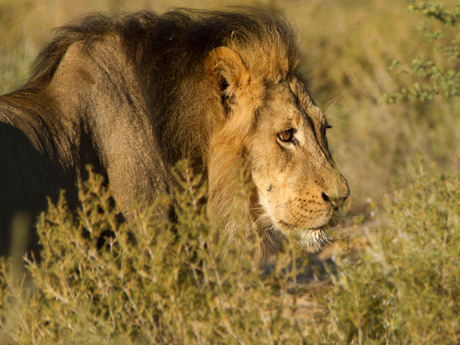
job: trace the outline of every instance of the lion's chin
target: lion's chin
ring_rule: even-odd
[[[300,245],[308,248],[309,249],[316,249],[316,251],[320,251],[321,247],[330,243],[330,239],[327,233],[325,226],[313,229],[299,229],[298,234],[300,238]]]
[[[321,247],[331,243],[331,240],[326,230],[328,228],[332,226],[328,223],[323,225],[315,228],[310,228],[296,227],[287,223],[283,221],[278,221],[278,229],[288,238],[293,236],[300,246],[304,247],[308,250],[312,252],[320,251]]]

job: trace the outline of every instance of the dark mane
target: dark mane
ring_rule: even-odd
[[[231,38],[243,46],[252,44],[256,41],[263,42],[272,49],[276,45],[282,44],[289,59],[295,64],[298,58],[298,54],[294,32],[288,23],[264,11],[251,8],[240,7],[234,12],[207,11],[190,9],[179,9],[159,15],[148,11],[143,11],[132,14],[119,14],[115,16],[110,16],[103,13],[94,13],[76,20],[68,25],[58,29],[53,40],[43,48],[36,60],[32,72],[32,80],[39,76],[51,78],[67,49],[71,44],[80,41],[90,42],[106,35],[116,34],[121,36],[127,53],[133,58],[143,57],[137,61],[142,69],[146,67],[151,70],[152,62],[158,63],[163,62],[176,71],[185,70],[191,65],[200,66],[208,51],[216,47],[227,44]],[[184,58],[185,60],[176,59],[168,60],[172,54]]]
[[[154,13],[144,11],[134,14],[120,14],[117,16],[112,16],[102,13],[93,13],[75,20],[68,25],[57,29],[54,37],[48,44],[44,46],[33,64],[29,84],[38,78],[43,82],[50,81],[59,65],[68,48],[74,43],[80,41],[84,41],[89,43],[105,35],[115,34],[126,36],[128,43],[142,40],[141,36],[145,36],[146,30],[154,25],[155,21],[158,16]],[[129,40],[130,35],[133,39]]]
[[[267,82],[274,81],[284,75],[294,73],[299,60],[299,55],[294,31],[287,22],[262,10],[242,7],[232,12],[207,11],[188,9],[179,9],[159,15],[146,11],[130,14],[121,14],[114,16],[98,13],[81,18],[66,26],[58,29],[56,36],[42,51],[36,61],[31,80],[27,87],[42,86],[51,80],[68,48],[74,43],[80,41],[85,42],[86,49],[91,52],[92,43],[110,35],[117,36],[121,39],[122,50],[134,66],[141,89],[157,133],[164,147],[170,147],[167,154],[171,161],[192,157],[198,167],[202,165],[199,157],[204,155],[206,141],[190,137],[190,133],[200,133],[202,128],[212,128],[199,122],[212,120],[197,113],[205,111],[200,108],[201,100],[197,99],[197,94],[207,94],[203,89],[201,93],[196,81],[203,79],[205,60],[212,49],[221,46],[228,46],[237,52],[254,75],[262,76]],[[180,147],[171,145],[171,137]],[[196,130],[180,130],[185,126]],[[181,114],[180,118],[174,118],[175,114]],[[206,133],[202,133],[204,138],[210,137]]]

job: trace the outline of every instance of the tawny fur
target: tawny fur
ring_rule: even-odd
[[[237,228],[230,215],[235,198],[234,172],[245,161],[253,188],[245,203],[248,232],[263,237],[259,256],[265,259],[281,245],[281,240],[295,230],[313,234],[309,238],[324,233],[322,229],[349,193],[347,184],[336,168],[328,149],[325,137],[326,119],[311,99],[305,82],[297,70],[300,59],[295,32],[286,21],[262,11],[243,8],[232,12],[212,12],[181,9],[159,15],[147,11],[111,17],[101,14],[90,15],[58,30],[56,37],[44,48],[37,60],[32,78],[24,87],[0,98],[0,130],[3,134],[1,160],[9,162],[3,169],[5,177],[0,180],[9,191],[0,197],[2,232],[7,233],[6,227],[15,213],[22,210],[34,216],[46,207],[46,196],[56,197],[60,188],[65,188],[71,205],[77,203],[76,178],[86,178],[86,165],[91,164],[96,172],[104,175],[110,184],[116,200],[128,218],[133,201],[153,201],[158,194],[170,192],[174,183],[170,170],[180,159],[188,159],[196,172],[207,177],[209,187],[208,212],[211,217],[220,217],[226,221],[224,232],[231,235]],[[294,138],[288,143],[280,141],[278,133],[292,129]],[[17,192],[18,187],[36,178],[25,193]],[[311,245],[321,244],[325,236],[319,236]],[[16,173],[23,165],[28,168],[21,176]],[[3,242],[2,254],[6,253],[8,242]],[[31,165],[28,157],[33,157],[37,162]]]

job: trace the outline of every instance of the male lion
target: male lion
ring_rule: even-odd
[[[282,238],[296,232],[301,234],[306,245],[318,246],[326,240],[324,228],[349,194],[347,182],[336,168],[328,148],[325,131],[329,127],[324,115],[311,98],[297,70],[299,55],[293,30],[285,21],[261,11],[247,8],[231,12],[211,12],[181,9],[160,15],[148,12],[110,17],[103,14],[93,14],[59,30],[56,36],[39,54],[31,79],[20,89],[0,97],[0,200],[1,254],[8,253],[9,241],[5,241],[12,217],[22,210],[34,217],[47,207],[46,195],[55,200],[60,189],[65,189],[71,207],[77,205],[76,180],[84,177],[88,163],[109,182],[116,201],[129,217],[129,208],[135,200],[153,201],[158,194],[169,192],[174,184],[170,168],[181,159],[188,159],[197,173],[207,176],[209,189],[208,214],[225,220],[225,234],[235,231],[228,206],[235,200],[235,191],[231,183],[237,163],[245,159],[255,189],[248,201],[248,226],[262,236],[261,256],[269,255],[279,246]]]

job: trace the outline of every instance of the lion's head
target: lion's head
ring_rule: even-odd
[[[57,35],[41,52],[32,78],[24,87],[0,98],[0,122],[9,136],[8,145],[16,150],[5,167],[4,187],[23,185],[34,177],[35,181],[24,195],[13,192],[1,195],[0,204],[8,208],[8,212],[0,213],[2,224],[7,224],[9,215],[24,209],[25,200],[42,200],[25,210],[36,214],[46,195],[56,195],[59,188],[66,188],[69,195],[76,195],[75,179],[85,176],[85,165],[90,164],[110,182],[115,199],[129,218],[131,202],[141,199],[151,201],[159,194],[170,191],[174,183],[170,170],[180,159],[189,159],[197,172],[207,176],[209,187],[208,213],[224,219],[227,234],[235,230],[228,207],[235,201],[234,170],[244,160],[255,190],[247,202],[248,227],[265,236],[262,255],[267,255],[279,246],[281,238],[293,232],[300,232],[306,244],[316,246],[325,241],[323,229],[349,194],[347,183],[337,170],[328,149],[326,134],[328,124],[324,115],[311,99],[305,84],[297,70],[300,58],[293,30],[285,21],[262,11],[244,8],[233,12],[212,12],[189,10],[177,10],[161,15],[147,12],[111,17],[99,14],[93,14],[59,30]],[[39,155],[41,163],[31,165],[26,156]],[[15,165],[27,167],[28,175],[16,174]],[[20,145],[21,140],[27,140],[29,145]]]
[[[245,158],[248,162],[248,170],[255,187],[254,197],[248,200],[248,214],[252,228],[265,236],[261,255],[268,255],[280,246],[280,238],[289,237],[293,232],[300,234],[303,244],[318,248],[328,241],[325,230],[326,224],[335,222],[331,218],[348,196],[349,190],[347,183],[336,167],[328,148],[326,133],[329,126],[324,114],[312,100],[305,85],[296,72],[296,60],[290,61],[289,51],[278,46],[271,46],[270,57],[262,58],[259,52],[270,47],[259,47],[249,52],[240,49],[239,44],[229,44],[229,47],[220,47],[211,51],[207,60],[208,77],[216,83],[216,89],[221,92],[226,120],[212,135],[208,170],[210,191],[209,212],[227,218],[235,193],[231,174],[238,159]],[[233,232],[231,220],[226,231]]]

